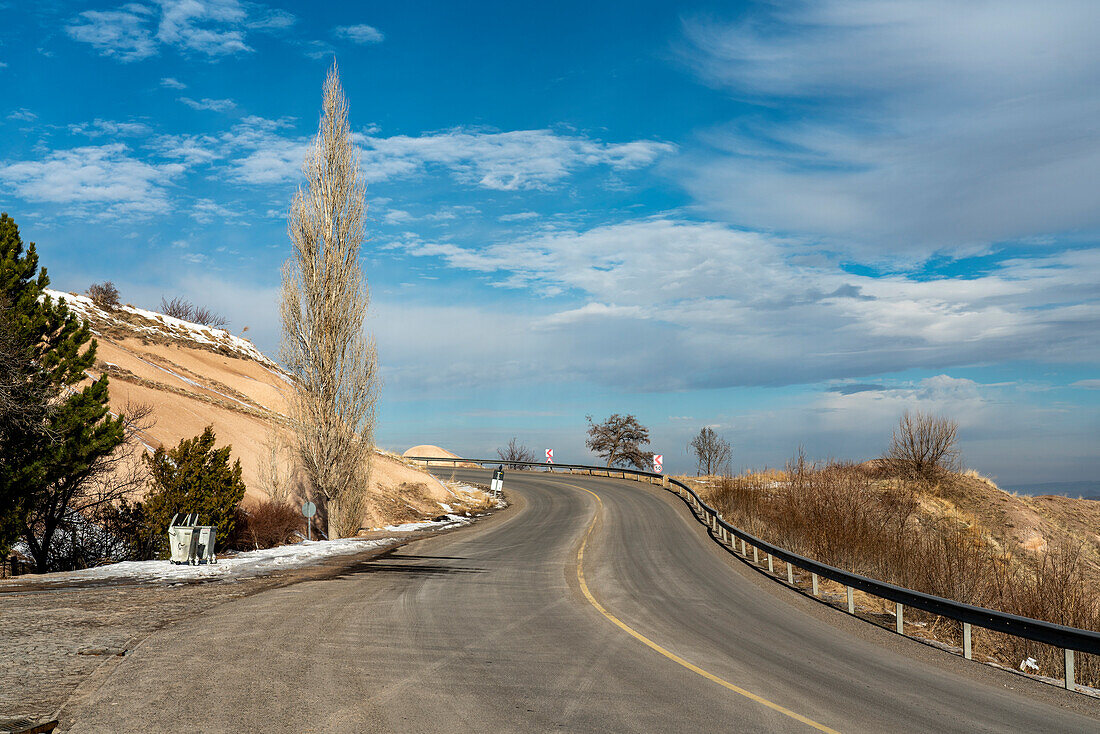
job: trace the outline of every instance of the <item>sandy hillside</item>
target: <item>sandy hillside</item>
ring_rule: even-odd
[[[154,424],[140,435],[147,449],[175,446],[181,439],[196,436],[208,425],[213,425],[220,446],[230,443],[234,459],[240,459],[247,491],[246,502],[265,498],[275,472],[285,481],[291,470],[285,424],[290,377],[250,342],[225,330],[202,326],[127,305],[107,313],[83,296],[49,291],[52,297],[64,299],[71,309],[90,321],[98,344],[96,367],[89,372],[94,378],[105,372],[110,376],[110,400],[113,413],[126,412],[128,405],[150,405]],[[376,498],[363,521],[364,528],[440,515],[444,505],[457,511],[476,508],[486,501],[479,493],[457,493],[395,454],[379,451],[373,464],[372,483]]]

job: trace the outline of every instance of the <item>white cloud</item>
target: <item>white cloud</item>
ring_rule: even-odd
[[[358,44],[373,44],[382,42],[385,37],[383,33],[374,27],[366,24],[357,24],[359,25],[342,26],[335,28],[333,32],[336,37],[342,38]]]
[[[187,88],[187,85],[172,77],[166,77],[161,79],[161,86],[172,89],[181,90]]]
[[[115,11],[84,11],[66,27],[67,33],[75,40],[90,44],[106,56],[115,57],[124,62],[140,60],[154,55],[157,51],[157,46],[148,22],[153,11],[148,7],[137,4],[131,4]]]
[[[447,172],[462,183],[492,190],[540,190],[552,188],[581,168],[604,165],[614,170],[627,170],[646,166],[676,150],[674,145],[656,141],[635,141],[623,144],[605,143],[577,135],[561,135],[549,130],[494,132],[457,129],[446,132],[409,136],[380,137],[358,134],[353,135],[361,150],[361,170],[368,183],[440,170]],[[297,179],[309,139],[305,137],[286,138],[268,126],[257,122],[234,141],[247,152],[234,160],[236,178],[246,183],[280,183]]]
[[[196,110],[208,110],[218,112],[223,112],[235,108],[236,104],[232,99],[218,99],[204,98],[200,100],[196,100],[186,97],[180,97],[179,101]]]
[[[388,224],[399,224],[414,220],[415,218],[409,212],[398,209],[388,209],[382,217],[383,221]]]
[[[152,130],[147,124],[138,122],[119,122],[96,118],[92,123],[73,124],[69,125],[69,131],[73,134],[85,135],[89,137],[97,137],[105,135],[113,137],[135,137],[148,135]]]
[[[164,213],[171,210],[166,187],[185,170],[181,164],[150,164],[132,157],[127,146],[120,142],[98,146],[90,146],[54,151],[41,160],[16,162],[0,165],[0,179],[13,188],[18,196],[29,201],[70,204],[69,214],[89,219],[106,218],[132,218]]]
[[[524,221],[538,218],[540,216],[538,213],[531,211],[526,211],[498,216],[499,221],[504,222]]]
[[[74,40],[91,44],[102,54],[126,62],[140,60],[157,54],[162,44],[187,52],[191,51],[210,57],[219,57],[253,50],[245,41],[245,27],[263,30],[286,28],[293,16],[283,11],[271,11],[249,22],[246,11],[237,0],[156,0],[150,4],[130,3],[115,10],[80,12],[65,29]]]
[[[291,13],[281,9],[267,8],[262,10],[262,15],[249,20],[247,24],[249,29],[257,30],[272,33],[283,31],[291,27],[297,22],[297,18]]]
[[[932,369],[1009,360],[1027,360],[1078,363],[1100,360],[1100,346],[1093,337],[1100,325],[1100,250],[1067,251],[1040,258],[1003,262],[981,278],[920,280],[902,275],[873,278],[851,274],[826,261],[806,265],[800,243],[713,224],[656,217],[581,231],[557,230],[474,249],[410,239],[400,246],[414,256],[438,258],[451,267],[477,273],[494,286],[568,297],[582,305],[547,313],[533,322],[544,338],[558,345],[549,361],[576,363],[567,369],[602,383],[656,389],[804,383],[921,368]],[[621,350],[607,354],[604,345],[631,334]],[[588,347],[604,355],[598,361],[580,357]],[[651,343],[662,344],[660,353],[651,352]]]
[[[683,184],[708,210],[743,226],[822,235],[869,252],[928,252],[932,250],[1100,227],[1095,191],[1100,187],[1100,141],[1091,122],[1100,116],[1100,47],[1095,42],[1095,29],[1100,26],[1100,4],[1074,1],[1037,4],[1020,0],[973,4],[940,0],[885,3],[862,0],[827,0],[809,3],[769,5],[740,23],[728,24],[696,19],[684,24],[691,47],[684,56],[705,80],[759,106],[756,112],[702,134],[702,149],[693,152],[679,169]]]
[[[1070,386],[1080,388],[1094,390],[1100,390],[1100,379],[1086,379],[1073,382]]]
[[[19,121],[34,122],[37,118],[37,114],[26,108],[20,108],[7,115],[7,119],[12,120]]]
[[[161,8],[161,15],[156,36],[160,42],[212,56],[220,56],[253,50],[244,42],[244,33],[239,27],[246,18],[246,13],[237,0],[158,0]]]
[[[209,223],[217,219],[227,222],[239,224],[247,223],[242,213],[238,211],[209,199],[198,199],[192,207],[192,214],[195,220],[204,224]]]

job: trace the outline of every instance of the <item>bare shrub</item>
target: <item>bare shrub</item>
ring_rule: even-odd
[[[930,487],[959,468],[960,455],[957,447],[958,422],[950,419],[918,411],[913,413],[906,410],[893,433],[891,443],[882,459],[887,468],[894,476],[919,481]]]
[[[689,445],[696,457],[699,474],[708,476],[728,472],[732,453],[731,445],[710,427],[703,427],[700,431],[691,441]]]
[[[516,437],[512,437],[506,447],[497,449],[498,456],[500,457],[506,467],[512,469],[524,469],[525,467],[515,464],[510,464],[507,462],[531,462],[535,461],[535,455],[533,451],[529,449],[524,445],[519,444]]]
[[[177,296],[169,300],[162,296],[160,307],[160,312],[170,317],[215,328],[220,328],[229,324],[229,320],[205,306],[198,306],[183,298]]]
[[[229,324],[229,320],[221,315],[204,306],[195,306],[192,315],[192,322],[215,328],[220,328]]]
[[[304,530],[305,520],[297,508],[286,502],[265,500],[246,510],[242,509],[238,514],[237,526],[234,532],[233,546],[241,550],[246,550],[270,548],[297,541],[299,533]]]
[[[93,283],[87,290],[87,294],[98,307],[104,310],[111,311],[116,309],[120,306],[119,297],[119,291],[111,281],[107,281],[103,283]]]
[[[169,300],[162,296],[160,307],[160,312],[167,316],[189,322],[192,321],[193,306],[189,301],[177,296]]]

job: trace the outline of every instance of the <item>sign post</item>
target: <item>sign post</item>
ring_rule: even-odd
[[[498,497],[502,495],[504,473],[503,466],[499,464],[498,469],[494,471],[491,483],[491,492]]]
[[[307,501],[302,504],[302,515],[307,518],[307,539],[311,540],[312,517],[316,515],[316,506],[313,502]]]
[[[653,471],[658,474],[662,473],[663,469],[663,455],[659,454],[653,454]]]
[[[554,451],[552,448],[548,448],[545,450],[546,460],[546,464],[553,464]]]

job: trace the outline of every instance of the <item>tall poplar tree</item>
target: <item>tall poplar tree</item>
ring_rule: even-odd
[[[306,184],[293,198],[287,224],[294,252],[284,267],[281,311],[283,326],[283,362],[296,381],[290,408],[297,456],[315,496],[323,503],[330,537],[344,537],[357,533],[366,505],[373,447],[374,409],[378,386],[377,361],[373,339],[363,331],[370,294],[358,260],[363,239],[364,187],[359,174],[359,154],[351,139],[347,103],[334,62],[324,84],[322,115],[318,131],[302,165]]]

